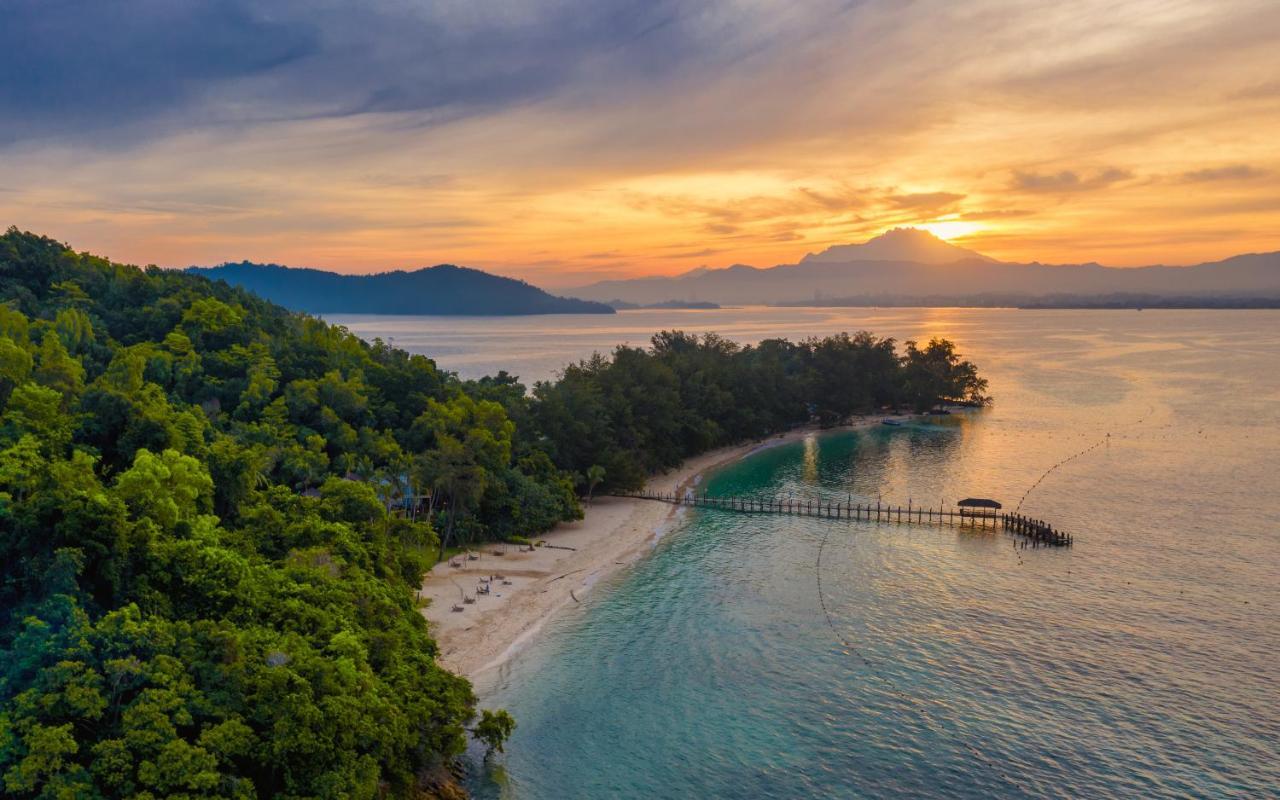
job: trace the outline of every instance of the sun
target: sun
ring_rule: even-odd
[[[915,227],[925,230],[937,237],[944,240],[962,239],[982,230],[982,226],[977,223],[959,220],[942,220],[928,223],[917,224]]]

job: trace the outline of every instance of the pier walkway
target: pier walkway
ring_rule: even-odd
[[[912,505],[860,504],[786,498],[716,497],[690,492],[682,494],[641,491],[617,495],[685,506],[751,514],[812,517],[834,520],[888,522],[910,524],[951,525],[978,528],[1001,529],[1009,533],[1046,546],[1070,546],[1074,541],[1072,536],[1055,528],[1047,522],[1016,513],[984,509],[916,507]]]

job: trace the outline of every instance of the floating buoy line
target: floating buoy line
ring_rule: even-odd
[[[1024,493],[1015,508],[1015,513],[1018,513],[1029,495],[1047,478],[1055,471],[1061,467],[1107,444],[1110,439],[1110,432],[1090,446],[1056,463],[1046,470]],[[1134,422],[1129,424],[1130,427],[1140,425],[1150,416],[1154,413],[1154,406],[1150,406],[1144,415]]]
[[[955,739],[981,763],[1011,787],[1025,793],[1031,793],[1029,788],[1003,769],[983,752],[961,735],[948,730],[930,710],[928,701],[902,690],[868,658],[866,654],[841,632],[827,604],[822,583],[822,560],[830,534],[829,528],[823,533],[819,546],[815,566],[815,580],[819,602],[826,622],[836,640],[849,652],[860,660],[869,674],[887,688],[895,696],[915,708],[928,728],[938,735]],[[1019,511],[1029,495],[1045,481],[1051,474],[1063,466],[1107,444],[1110,438],[1110,432],[1091,445],[1051,466],[1025,491],[1015,509],[1015,514]],[[1154,406],[1150,406],[1144,415],[1129,425],[1134,426],[1142,424],[1154,411]]]

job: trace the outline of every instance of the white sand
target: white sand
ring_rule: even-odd
[[[423,609],[438,643],[442,665],[479,683],[535,635],[559,608],[587,601],[586,589],[650,551],[656,538],[672,521],[678,507],[663,502],[599,496],[585,512],[584,520],[563,524],[537,539],[566,549],[539,547],[533,552],[522,552],[514,545],[483,547],[478,560],[463,559],[461,568],[442,562],[424,577],[421,595],[431,603]],[[704,472],[763,448],[813,434],[813,429],[800,429],[771,439],[720,449],[689,460],[672,472],[650,480],[647,487],[660,491],[679,491],[696,483]],[[495,578],[489,595],[475,592],[481,577],[502,574],[510,586]],[[858,420],[851,428],[875,424],[877,420]],[[462,603],[464,591],[475,603]],[[503,555],[494,555],[494,549],[506,549]],[[451,610],[456,603],[463,611]]]

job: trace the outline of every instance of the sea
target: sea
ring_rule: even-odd
[[[950,338],[990,381],[991,407],[892,427],[825,433],[759,451],[703,477],[702,490],[715,494],[946,506],[966,496],[989,497],[1074,535],[1071,548],[1026,548],[1003,532],[684,510],[643,559],[593,586],[582,603],[557,616],[482,691],[481,706],[508,708],[519,724],[502,754],[470,753],[469,788],[479,798],[1107,798],[1280,797],[1280,312],[1267,310],[736,309],[628,312],[616,315],[503,318],[331,317],[363,337],[389,340],[467,378],[506,370],[529,383],[553,377],[563,365],[622,344],[641,345],[657,330],[713,331],[742,343],[868,330],[900,341]]]

